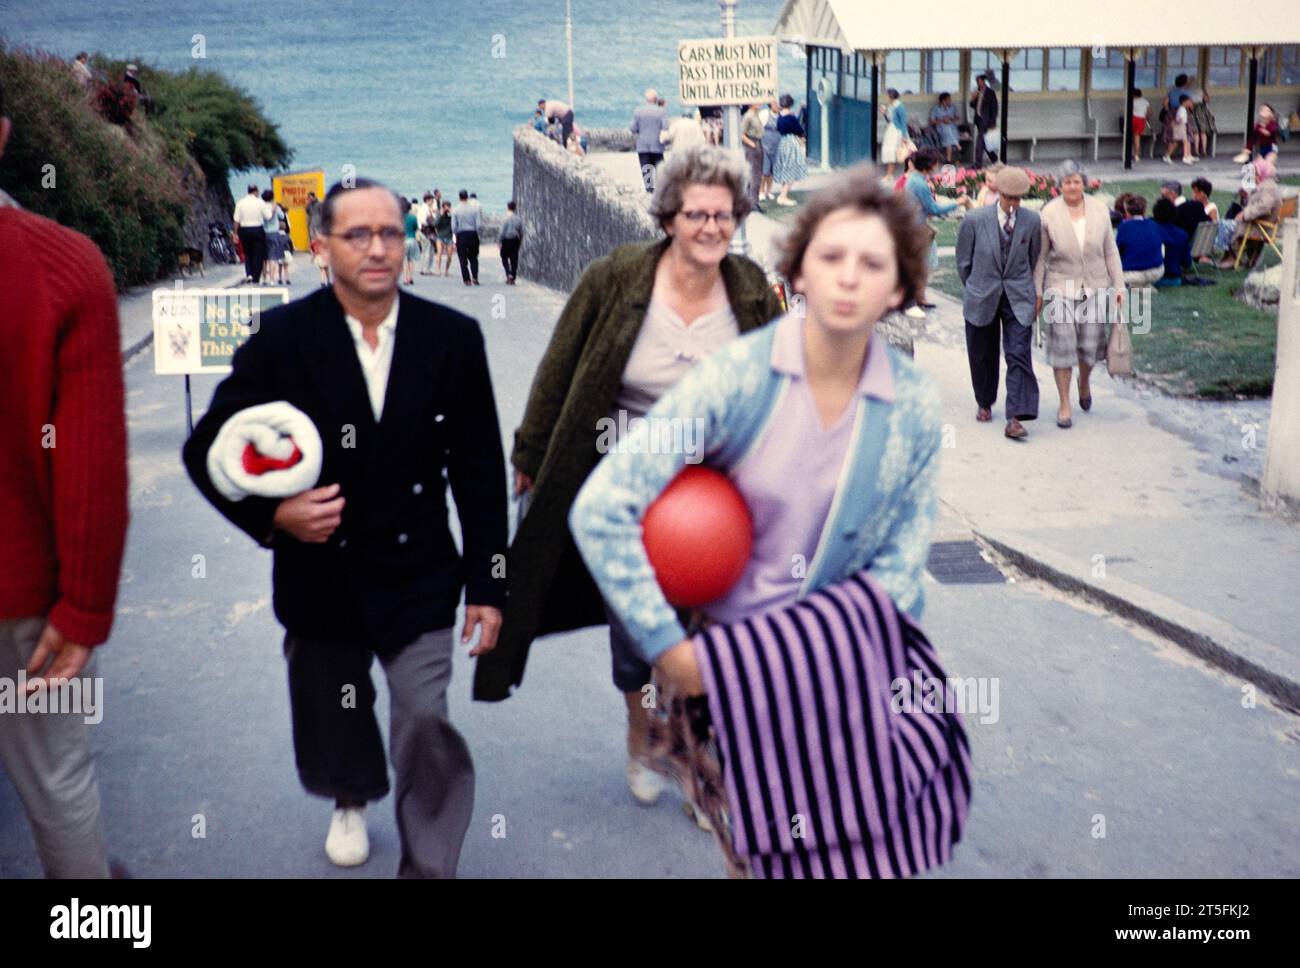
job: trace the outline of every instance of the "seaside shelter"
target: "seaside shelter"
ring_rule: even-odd
[[[811,160],[837,166],[877,157],[884,123],[875,109],[887,87],[899,90],[913,127],[923,126],[940,93],[949,91],[968,124],[975,75],[991,71],[999,102],[1001,158],[1023,162],[1065,158],[1122,158],[1131,166],[1132,138],[1128,135],[1134,86],[1151,102],[1149,133],[1153,155],[1159,109],[1178,74],[1188,74],[1191,93],[1208,96],[1217,131],[1216,155],[1239,150],[1261,103],[1269,103],[1285,125],[1300,107],[1300,23],[1295,0],[1257,0],[1243,9],[1210,0],[1182,0],[1172,7],[1147,0],[1095,0],[1079,5],[1007,0],[985,7],[955,0],[934,0],[917,9],[885,8],[859,0],[786,0],[773,31],[780,41],[796,44],[806,52],[805,102],[808,109],[808,155]],[[1279,147],[1284,155],[1300,151],[1300,132]]]

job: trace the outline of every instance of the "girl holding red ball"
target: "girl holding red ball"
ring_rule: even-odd
[[[969,744],[953,707],[924,709],[890,700],[897,683],[913,674],[943,677],[935,652],[916,624],[924,604],[923,579],[935,513],[941,414],[938,392],[925,373],[874,330],[882,317],[924,294],[929,240],[909,198],[881,187],[877,172],[862,166],[839,175],[803,207],[787,237],[778,269],[796,294],[788,314],[710,355],[657,402],[630,446],[605,456],[579,493],[569,519],[575,540],[610,609],[655,673],[657,714],[651,729],[652,751],[712,823],[732,877],[906,877],[947,862],[965,824],[971,791]],[[705,620],[690,638],[661,590],[709,580],[714,547],[743,547],[752,526],[749,557],[731,590],[700,607]],[[751,517],[718,512],[734,498],[727,483],[678,477],[699,456],[654,445],[679,421],[699,422],[704,466],[727,475]],[[664,554],[664,531],[689,535],[691,520],[711,532],[695,554]],[[667,529],[660,511],[670,500],[675,507]],[[684,572],[657,576],[647,546],[661,569]],[[681,484],[696,497],[681,503]]]

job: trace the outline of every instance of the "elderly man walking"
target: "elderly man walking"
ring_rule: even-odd
[[[0,348],[0,518],[0,676],[14,689],[14,704],[0,707],[0,762],[23,803],[46,877],[103,878],[109,875],[100,818],[101,805],[87,727],[103,711],[89,709],[96,648],[109,637],[127,528],[127,458],[119,324],[114,283],[103,258],[89,238],[22,209],[0,190],[0,330],[4,335]],[[0,88],[0,155],[10,131]],[[80,710],[68,708],[77,687],[83,697]],[[21,694],[24,672],[33,695]],[[59,680],[80,680],[61,688]]]
[[[473,807],[474,777],[469,748],[449,720],[447,694],[452,668],[454,619],[463,587],[466,605],[460,643],[481,632],[472,656],[494,648],[505,596],[506,490],[500,432],[482,336],[476,320],[398,289],[405,235],[396,195],[371,180],[333,185],[321,207],[322,239],[335,284],[263,315],[183,451],[186,468],[202,494],[230,521],[274,554],[273,596],[275,615],[284,626],[296,764],[304,789],[335,802],[325,853],[337,866],[357,866],[369,857],[364,807],[390,790],[369,668],[377,655],[386,675],[390,693],[390,756],[395,772],[395,809],[401,845],[399,877],[453,877]],[[448,525],[447,482],[459,515],[462,549],[458,552]]]
[[[990,422],[999,382],[999,336],[1007,362],[1005,437],[1021,441],[1028,436],[1022,422],[1037,418],[1039,392],[1032,362],[1032,327],[1042,302],[1032,274],[1041,248],[1039,215],[1020,206],[1021,199],[1029,190],[1029,178],[1021,168],[1005,168],[997,174],[998,204],[974,209],[962,220],[956,247],[957,269],[964,287],[963,308],[967,348],[978,421]]]
[[[656,167],[663,161],[663,145],[661,134],[668,128],[666,109],[658,104],[658,95],[655,89],[649,87],[644,93],[645,103],[636,109],[630,128],[636,140],[635,145],[646,191],[653,194]]]

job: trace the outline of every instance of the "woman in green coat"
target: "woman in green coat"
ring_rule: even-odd
[[[727,252],[737,224],[751,210],[745,161],[725,149],[704,145],[673,153],[660,169],[651,208],[667,238],[622,246],[589,266],[568,300],[534,380],[512,452],[516,494],[530,497],[507,562],[508,598],[498,647],[478,659],[473,696],[490,701],[505,699],[522,678],[529,647],[536,636],[610,622],[605,606],[573,543],[567,521],[573,499],[603,454],[616,446],[620,434],[702,358],[740,334],[760,327],[781,313],[780,302],[757,263]],[[651,672],[614,623],[611,630],[614,683],[625,696],[629,719],[627,776],[631,791],[645,803],[658,798],[660,780],[644,763],[647,712],[641,701]]]

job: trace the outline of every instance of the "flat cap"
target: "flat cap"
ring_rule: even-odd
[[[1030,184],[1028,176],[1024,170],[1016,167],[1007,167],[996,173],[996,188],[999,194],[1018,197],[1023,197],[1029,192]]]

